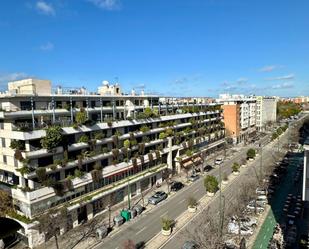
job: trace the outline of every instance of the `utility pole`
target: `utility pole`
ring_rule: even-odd
[[[260,185],[262,185],[262,169],[263,165],[262,160],[263,162],[263,156],[262,158],[263,154],[263,148],[261,144],[262,143],[259,144],[261,156],[260,161]]]

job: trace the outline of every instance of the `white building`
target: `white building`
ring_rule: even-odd
[[[304,160],[303,177],[303,183],[302,200],[305,201],[309,201],[309,140],[308,138],[305,142],[304,147]]]
[[[259,96],[257,97],[256,98],[256,109],[257,107],[256,116],[256,125],[259,131],[263,131],[269,122],[274,123],[272,122],[276,122],[277,116],[277,102],[276,98],[273,97],[269,97]]]

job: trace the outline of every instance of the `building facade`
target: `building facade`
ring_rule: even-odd
[[[302,196],[302,200],[308,202],[309,200],[309,139],[308,137],[304,144],[304,159],[303,176],[303,181]]]
[[[256,109],[257,107],[256,114],[256,125],[258,130],[260,131],[264,131],[269,124],[274,123],[277,121],[277,102],[276,98],[272,97],[257,96],[256,99],[256,104],[257,102]]]
[[[225,132],[220,104],[185,104],[171,105],[160,103],[159,96],[133,93],[129,95],[123,94],[118,83],[112,86],[104,82],[98,93],[89,94],[85,88],[75,89],[66,89],[59,87],[54,91],[50,88],[41,89],[40,80],[30,79],[24,82],[31,87],[24,87],[22,82],[9,82],[9,91],[0,95],[0,134],[1,142],[0,165],[0,188],[8,191],[12,197],[16,213],[14,217],[25,228],[20,232],[27,238],[29,246],[32,247],[45,241],[45,237],[39,233],[33,220],[48,209],[64,207],[68,210],[68,227],[60,228],[62,232],[76,226],[102,212],[106,211],[107,207],[139,195],[164,179],[166,174],[176,174],[182,170],[194,166],[203,159],[201,153],[207,154],[213,148],[224,144]],[[46,86],[50,85],[50,81],[42,81]],[[23,217],[22,221],[17,217]]]
[[[256,99],[253,97],[246,97],[243,95],[238,95],[220,94],[219,99],[217,99],[217,102],[222,104],[223,114],[224,118],[224,122],[227,136],[231,137],[235,143],[246,142],[249,138],[251,136],[256,133]]]

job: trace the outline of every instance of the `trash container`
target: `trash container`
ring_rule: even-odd
[[[116,216],[114,218],[114,224],[117,226],[119,226],[123,224],[124,222],[124,218],[120,215]]]
[[[108,228],[106,226],[102,226],[102,227],[97,228],[96,232],[96,236],[98,239],[102,239],[106,237],[108,233]]]
[[[126,220],[124,221],[129,221],[131,218],[131,214],[129,210],[122,210],[121,212],[121,216]]]

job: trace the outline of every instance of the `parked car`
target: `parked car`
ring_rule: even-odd
[[[203,169],[205,171],[203,172],[208,172],[212,170],[214,168],[210,165],[205,165]],[[201,172],[201,167],[199,167],[197,168],[196,169],[197,172]]]
[[[170,187],[171,187],[171,191],[177,191],[183,188],[184,186],[185,185],[181,182],[173,182]]]
[[[197,175],[192,175],[188,177],[188,180],[192,182],[193,182],[199,179],[199,176]]]
[[[256,210],[258,212],[264,212],[264,208],[258,203],[255,203],[254,199],[253,201],[250,201],[246,207],[248,210],[254,211]]]
[[[123,224],[125,221],[125,219],[120,215],[116,215],[118,216],[115,216],[113,220],[115,225],[115,226],[119,226]]]
[[[148,203],[155,205],[162,201],[163,200],[167,198],[167,194],[166,193],[162,191],[159,191],[157,192],[152,196],[148,199]]]
[[[265,206],[267,203],[267,196],[265,195],[259,195],[256,199],[256,203],[261,206]]]
[[[218,165],[222,164],[223,163],[223,159],[222,158],[218,158],[215,160],[215,164]]]
[[[187,241],[183,244],[182,249],[196,249],[200,248],[198,244],[194,241]]]
[[[240,221],[241,224],[249,227],[256,227],[257,225],[257,219],[252,217],[247,216],[239,218],[236,216],[232,216],[231,218],[231,222],[233,222],[237,224]]]
[[[133,209],[136,211],[137,215],[138,215],[142,213],[144,209],[140,204],[137,204]]]
[[[239,229],[239,225],[233,222],[230,222],[228,225],[228,232],[232,234],[239,234],[239,231],[241,235],[252,235],[253,233],[252,229],[251,229],[248,227],[244,225],[240,225],[240,227]],[[240,231],[238,230],[240,229]]]
[[[257,188],[256,190],[256,194],[261,195],[266,195],[267,192],[266,189],[262,188]]]

